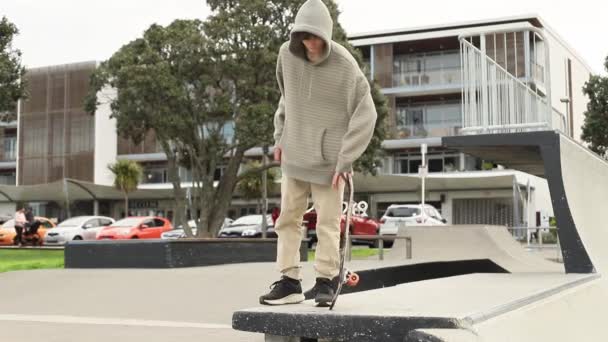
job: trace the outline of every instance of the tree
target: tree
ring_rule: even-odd
[[[263,213],[261,200],[263,191],[262,178],[261,174],[256,172],[247,172],[245,176],[238,181],[236,190],[246,199],[257,200],[258,213],[262,214]],[[275,182],[278,177],[278,168],[273,168],[268,170],[267,191],[269,193],[275,190],[276,186]],[[258,161],[251,161],[245,166],[244,170],[256,170],[260,168],[262,164]]]
[[[25,84],[22,79],[25,73],[25,69],[21,64],[21,52],[17,49],[13,48],[12,41],[19,31],[15,25],[8,21],[7,17],[3,17],[0,21],[0,121],[12,121],[16,120],[16,105],[18,100],[25,96]]]
[[[198,223],[198,236],[216,236],[227,214],[234,191],[239,181],[252,173],[260,173],[264,168],[240,170],[246,151],[257,146],[269,146],[273,144],[273,116],[279,97],[275,73],[277,54],[282,43],[287,40],[297,11],[303,1],[274,0],[270,1],[214,1],[207,2],[213,12],[205,22],[194,20],[177,20],[166,27],[154,25],[144,32],[143,37],[126,44],[107,61],[103,62],[92,78],[91,92],[87,104],[87,110],[94,111],[99,102],[97,95],[105,86],[117,89],[117,96],[111,100],[112,116],[117,119],[118,131],[125,137],[138,140],[149,130],[154,130],[169,160],[190,170],[193,178],[192,196],[194,204],[190,211]],[[386,111],[381,93],[374,89],[379,116],[375,137],[366,155],[355,166],[355,170],[374,172],[379,160],[377,148],[384,137],[382,122]],[[337,39],[352,50],[339,24],[335,19]],[[333,1],[327,1],[332,14],[337,18],[337,7]],[[175,191],[179,186],[179,176],[171,177]],[[278,163],[270,163],[265,168],[277,167]],[[218,180],[216,170],[221,167],[222,173]],[[361,63],[361,56],[355,52],[356,59]],[[176,193],[176,200],[184,197]]]
[[[136,190],[143,176],[143,171],[141,166],[137,162],[128,160],[119,160],[114,164],[108,165],[108,169],[115,175],[114,185],[117,189],[123,192],[125,197],[125,216],[128,216],[129,209],[128,202],[128,194]]]
[[[205,39],[202,33],[202,23],[197,20],[177,20],[167,27],[154,24],[144,32],[143,36],[125,45],[100,65],[91,78],[91,89],[86,100],[86,107],[89,112],[94,112],[102,100],[111,102],[112,117],[116,119],[118,134],[139,144],[150,131],[154,131],[156,138],[168,160],[168,177],[173,187],[175,205],[173,226],[183,225],[188,236],[193,235],[185,219],[185,196],[179,175],[179,166],[190,162],[191,157],[197,154],[181,143],[185,141],[191,146],[198,142],[193,137],[200,133],[207,114],[205,98],[208,96],[210,65],[204,62],[207,58],[204,51]],[[100,96],[105,87],[116,88],[116,95],[106,98]]]
[[[261,111],[255,121],[256,126],[250,127],[243,125],[244,129],[251,129],[259,134],[256,138],[258,145],[272,144],[272,124],[272,118],[279,96],[276,84],[275,71],[276,54],[283,43],[290,38],[290,32],[298,10],[306,0],[234,1],[210,0],[206,2],[214,13],[204,25],[210,40],[219,43],[218,53],[235,56],[228,59],[231,67],[225,68],[232,73],[231,78],[240,79],[243,86],[239,92],[243,106],[253,105],[252,112],[256,112],[255,107]],[[380,144],[386,137],[386,120],[388,113],[386,100],[378,85],[370,80],[373,98],[378,115],[373,137],[366,151],[352,166],[356,172],[376,174],[376,170],[382,163],[383,151]],[[340,13],[335,0],[322,0],[328,8],[334,24],[333,33],[333,40],[347,48],[357,61],[360,67],[364,68],[362,54],[350,44],[346,32],[338,21]],[[256,101],[262,94],[269,94],[271,101],[263,104]],[[249,75],[252,80],[246,81],[244,75]],[[260,88],[260,80],[267,82]],[[256,87],[248,87],[252,82]],[[266,124],[259,128],[259,123]]]
[[[592,75],[583,88],[583,91],[589,99],[587,106],[587,111],[583,114],[585,115],[584,124],[582,130],[582,139],[590,144],[590,149],[606,158],[608,150],[608,77],[603,77],[599,75]],[[604,65],[608,73],[608,56]]]

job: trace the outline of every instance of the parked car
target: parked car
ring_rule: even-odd
[[[147,217],[128,217],[115,222],[109,226],[103,228],[97,236],[97,240],[112,239],[159,239],[162,233],[168,231],[172,230],[171,222],[164,218],[160,217],[145,216]]]
[[[0,225],[3,224],[8,221],[12,219],[13,217],[13,215],[0,215]]]
[[[261,229],[262,219],[262,214],[258,215],[247,215],[239,218],[234,221],[229,225],[220,230],[219,237],[242,237],[243,232],[247,230],[257,229]],[[273,224],[272,217],[271,215],[267,215],[267,222],[269,226]]]
[[[44,244],[49,245],[62,245],[71,240],[95,240],[97,235],[103,228],[112,224],[116,221],[112,218],[100,216],[78,216],[66,220],[62,222],[57,226],[47,231],[47,233],[44,239]]]
[[[262,233],[262,226],[260,225],[253,228],[244,230],[241,236],[244,238],[261,238],[263,234]],[[271,222],[268,222],[267,231],[267,233],[266,237],[269,238],[276,238],[278,237]]]
[[[10,219],[3,224],[0,228],[0,245],[13,245],[16,234],[14,227],[15,219]],[[40,221],[41,225],[38,229],[37,233],[42,241],[46,235],[47,230],[55,226],[55,224],[49,219],[45,217],[35,217],[35,221],[36,220]]]
[[[161,236],[162,239],[175,239],[186,238],[186,233],[181,225],[175,229],[162,233]],[[195,220],[188,221],[188,226],[192,229],[192,233],[196,236],[197,232],[197,226]],[[225,218],[224,222],[221,228],[222,229],[227,226],[231,224],[233,220],[229,218]]]
[[[425,204],[425,216],[422,215],[422,204],[406,204],[404,205],[390,205],[383,216],[380,221],[380,235],[391,236],[395,236],[397,233],[399,225],[402,221],[405,225],[412,226],[432,226],[445,225],[446,221],[432,205]],[[393,241],[389,241],[385,241],[385,246],[390,247]]]
[[[371,247],[377,246],[377,240],[357,240],[356,235],[377,235],[379,231],[379,223],[376,219],[368,217],[367,215],[355,214],[351,217],[350,234],[352,238],[353,244],[363,244],[368,245]],[[307,229],[307,236],[310,240],[309,245],[310,249],[317,240],[316,231],[317,215],[315,209],[308,211],[304,214],[304,224]],[[344,213],[341,218],[341,231],[344,232],[345,228],[346,215]]]

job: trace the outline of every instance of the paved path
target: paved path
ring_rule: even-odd
[[[232,313],[236,310],[259,305],[258,298],[278,276],[272,262],[191,268],[155,270],[145,269],[122,269],[100,270],[85,269],[14,271],[0,274],[0,292],[4,294],[0,308],[0,341],[20,342],[59,341],[64,342],[79,341],[103,342],[172,341],[188,342],[215,341],[263,341],[262,335],[236,331],[231,328]],[[304,264],[305,289],[314,283],[312,264]],[[377,266],[377,261],[360,261],[361,267]]]

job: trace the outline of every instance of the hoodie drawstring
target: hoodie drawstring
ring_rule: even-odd
[[[309,81],[309,87],[308,98],[310,101],[311,97],[311,92],[314,75],[314,73],[312,73]]]

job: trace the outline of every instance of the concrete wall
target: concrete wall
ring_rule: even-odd
[[[549,30],[545,30],[546,38],[548,41],[550,49],[550,55],[552,106],[565,115],[566,115],[567,104],[559,102],[563,98],[568,98],[567,83],[567,60],[570,59],[572,67],[572,88],[573,120],[572,124],[573,130],[573,138],[580,143],[581,128],[584,122],[584,114],[588,100],[583,93],[582,89],[585,83],[590,77],[591,71],[584,61],[569,47],[562,43],[561,39]]]
[[[110,118],[111,112],[109,100],[117,95],[115,89],[106,88],[98,93],[98,100],[100,104],[95,114],[95,144],[94,167],[94,183],[104,185],[113,185],[114,177],[107,167],[107,165],[116,162],[117,152],[117,145],[116,120]]]
[[[16,209],[16,204],[13,202],[0,202],[0,215],[8,215],[12,216],[15,213]]]

